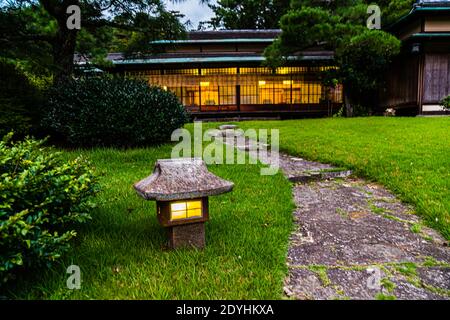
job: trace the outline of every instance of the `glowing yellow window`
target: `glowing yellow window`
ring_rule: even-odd
[[[196,217],[201,217],[202,215],[202,201],[200,200],[193,200],[191,201],[175,202],[171,204],[171,220],[175,220]]]

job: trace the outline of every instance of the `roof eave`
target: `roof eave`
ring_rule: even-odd
[[[111,62],[115,65],[133,65],[156,64],[169,64],[192,63],[214,63],[237,62],[261,62],[265,61],[265,57],[261,56],[256,57],[215,57],[193,58],[171,58],[157,59],[159,58],[151,59],[152,58],[144,59],[129,59],[115,60]],[[332,55],[307,55],[299,57],[292,56],[287,59],[289,61],[332,61],[335,57]]]
[[[430,14],[434,15],[446,13],[450,13],[450,6],[440,7],[431,7],[426,6],[428,7],[417,7],[413,8],[410,12],[392,24],[388,26],[384,29],[390,32],[394,32],[401,27],[412,20],[416,17],[426,14]]]
[[[238,43],[272,43],[274,40],[274,38],[239,38],[235,39],[204,39],[192,40],[188,39],[174,40],[158,40],[150,42],[150,44],[157,45],[162,45],[197,44],[215,44]]]
[[[450,33],[416,33],[411,35],[403,41],[409,41],[407,42],[415,41],[440,40],[446,40],[450,39]]]
[[[229,185],[205,191],[197,191],[177,193],[169,193],[165,194],[163,193],[159,193],[145,192],[135,187],[136,192],[143,198],[146,200],[163,201],[174,201],[181,200],[194,199],[218,195],[230,192],[233,190],[234,184]]]

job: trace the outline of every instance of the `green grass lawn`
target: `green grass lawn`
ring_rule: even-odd
[[[65,152],[66,158],[72,158],[82,153],[91,159],[98,171],[103,173],[101,180],[103,190],[97,198],[98,208],[92,212],[93,220],[78,230],[78,237],[71,250],[58,265],[47,271],[28,272],[3,294],[14,298],[75,299],[275,299],[282,297],[282,282],[287,270],[285,262],[289,234],[292,228],[292,205],[290,183],[280,174],[273,176],[261,176],[258,165],[212,165],[208,168],[216,174],[235,183],[234,192],[210,198],[210,220],[206,226],[207,247],[204,251],[190,250],[165,251],[164,246],[166,241],[164,230],[157,222],[154,202],[146,201],[138,197],[132,188],[134,182],[150,174],[156,159],[170,157],[171,144],[160,147],[119,151],[111,149]],[[442,232],[446,238],[450,239],[450,118],[374,118],[297,120],[287,121],[253,121],[237,123],[242,128],[280,128],[281,150],[292,154],[353,169],[358,174],[382,183],[406,201],[412,203],[428,224]],[[66,286],[66,268],[71,264],[79,265],[82,273],[82,290],[68,290]],[[208,123],[204,128],[217,127],[218,123]]]
[[[264,128],[280,130],[280,149],[287,153],[352,169],[359,175],[378,181],[387,187],[405,201],[412,204],[428,225],[440,231],[446,238],[450,240],[450,118],[393,118],[372,117],[368,118],[338,118],[280,121],[251,121],[237,123],[242,128]]]
[[[132,187],[133,183],[151,173],[156,159],[170,157],[171,145],[166,145],[162,147],[121,151],[110,149],[65,152],[69,159],[82,153],[91,159],[98,171],[103,173],[101,180],[102,190],[97,199],[99,207],[92,212],[93,220],[78,230],[78,237],[70,253],[66,255],[61,264],[46,272],[28,273],[6,292],[6,296],[18,298],[52,299],[279,299],[282,294],[282,282],[287,270],[285,262],[289,235],[292,227],[292,211],[291,190],[288,182],[281,174],[274,176],[261,176],[257,165],[213,165],[208,168],[216,174],[235,183],[234,192],[210,198],[210,220],[206,225],[206,237],[207,245],[205,250],[184,250],[170,251],[164,250],[166,239],[164,230],[157,222],[154,202],[144,200],[138,197]],[[79,265],[82,273],[82,289],[69,291],[66,286],[66,268],[71,264]]]

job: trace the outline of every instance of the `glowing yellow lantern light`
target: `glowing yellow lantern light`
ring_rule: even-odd
[[[283,80],[283,84],[286,85],[290,85],[294,82],[291,80]]]
[[[258,85],[261,86],[266,85],[266,81],[262,80],[260,81],[258,81]]]
[[[172,221],[182,219],[197,217],[202,217],[202,199],[198,200],[191,200],[183,202],[172,202],[170,206],[170,220]]]
[[[208,196],[215,195],[231,191],[233,187],[233,183],[222,179],[209,172],[204,162],[200,159],[168,159],[158,160],[152,175],[134,184],[135,190],[144,198],[148,200],[156,200],[157,217],[161,225],[167,228],[169,241],[168,246],[174,248],[189,246],[200,248],[205,247],[205,232],[204,223],[209,220],[209,213]]]
[[[210,84],[210,82],[200,82],[200,86],[203,87],[208,87]]]

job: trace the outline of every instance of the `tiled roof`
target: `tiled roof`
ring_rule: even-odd
[[[223,39],[188,39],[166,40],[158,40],[150,42],[153,44],[211,44],[218,43],[223,44],[228,43],[232,44],[239,43],[269,43],[273,42],[274,38],[225,38]]]
[[[190,40],[207,40],[230,39],[273,39],[277,37],[281,33],[281,29],[269,29],[261,30],[255,29],[257,30],[226,30],[204,31],[193,31],[189,32],[187,38]]]
[[[251,62],[262,62],[265,60],[264,56],[249,53],[245,54],[241,52],[232,53],[231,51],[227,53],[221,53],[207,54],[203,53],[185,54],[163,54],[132,58],[127,59],[122,56],[114,54],[109,54],[107,59],[111,61],[114,65],[133,64],[137,65],[140,64],[145,64],[149,65],[154,64],[172,64],[195,63],[199,64],[206,63],[228,63]],[[287,58],[290,60],[317,61],[332,60],[334,56],[333,51],[305,51],[300,58],[292,57]]]
[[[415,5],[417,7],[446,7],[450,6],[450,0],[418,0]]]
[[[450,0],[418,0],[410,12],[392,24],[386,27],[386,30],[393,33],[397,32],[401,27],[417,19],[421,16],[426,15],[435,15],[448,16],[450,12]]]

